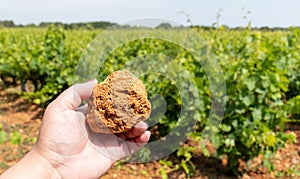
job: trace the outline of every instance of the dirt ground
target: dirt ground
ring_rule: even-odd
[[[241,162],[241,167],[247,172],[240,176],[231,176],[225,173],[227,160],[222,161],[212,157],[206,157],[200,152],[191,159],[192,164],[195,169],[189,177],[182,168],[176,169],[167,166],[158,161],[154,161],[149,163],[140,164],[124,163],[118,163],[102,177],[103,179],[120,178],[135,178],[162,178],[164,172],[169,178],[197,178],[201,179],[214,178],[242,178],[246,179],[255,178],[300,178],[300,125],[289,125],[286,131],[295,133],[297,137],[296,143],[292,144],[288,144],[283,148],[278,150],[272,160],[275,166],[275,170],[270,172],[264,167],[262,165],[261,156],[255,158],[251,163],[251,169],[245,164]],[[6,132],[7,136],[11,136],[15,130],[21,135],[19,140],[20,144],[12,144],[9,138],[4,144],[0,144],[0,173],[2,173],[8,168],[18,161],[31,149],[35,142],[38,134],[39,127],[41,123],[44,109],[28,102],[20,96],[20,87],[9,88],[4,90],[0,88],[0,123],[2,123],[2,131]],[[175,165],[179,161],[174,154],[162,160],[170,159]]]

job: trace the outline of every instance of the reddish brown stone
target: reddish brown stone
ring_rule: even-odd
[[[151,107],[150,103],[147,98],[147,93],[143,84],[141,80],[134,76],[129,70],[123,70],[114,72],[107,77],[102,83],[95,85],[92,96],[88,104],[88,112],[86,117],[89,125],[92,131],[98,133],[120,133],[125,132],[131,129],[134,125],[140,121],[146,120],[149,116],[151,111]]]

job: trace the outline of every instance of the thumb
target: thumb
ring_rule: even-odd
[[[83,100],[87,100],[91,95],[93,90],[94,85],[98,84],[96,78],[85,83],[82,83],[76,84],[72,86],[67,89],[61,94],[53,101],[55,108],[62,111],[69,110],[74,110],[78,107],[79,107],[81,103]]]

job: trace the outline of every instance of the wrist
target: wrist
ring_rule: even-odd
[[[49,161],[35,150],[35,148],[33,148],[28,154],[31,161],[36,164],[37,169],[42,172],[44,177],[47,178],[62,178],[57,171]]]
[[[12,167],[5,172],[1,177],[6,178],[62,178],[58,173],[54,167],[50,164],[50,162],[37,152],[36,152],[34,148],[28,153],[27,153],[25,157],[20,161]]]

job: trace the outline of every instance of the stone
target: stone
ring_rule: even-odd
[[[88,111],[86,117],[88,123],[92,131],[98,133],[120,133],[128,131],[137,123],[141,121],[145,121],[150,115],[151,111],[151,105],[147,98],[147,93],[145,88],[141,80],[134,76],[130,71],[126,70],[121,70],[112,73],[102,82],[94,86],[93,92],[88,104]]]

